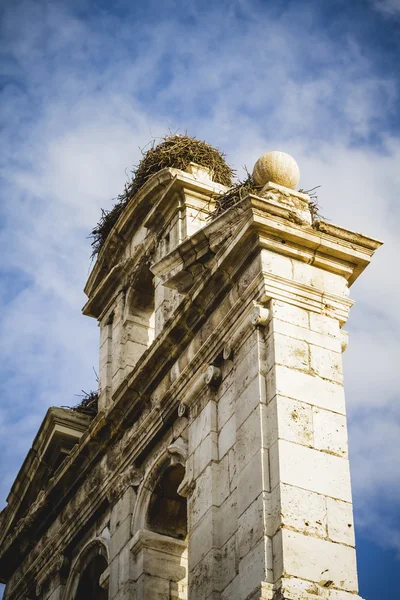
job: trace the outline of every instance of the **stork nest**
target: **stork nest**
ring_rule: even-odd
[[[142,158],[137,166],[133,167],[131,180],[125,186],[124,192],[119,197],[111,210],[102,210],[101,218],[91,233],[92,243],[92,258],[99,253],[112,229],[128,203],[152,175],[167,167],[173,167],[184,171],[192,161],[210,169],[212,178],[215,182],[231,187],[234,170],[227,164],[224,153],[203,141],[187,135],[172,134],[163,137],[158,144],[154,139],[147,151],[141,150]]]
[[[86,414],[93,417],[97,415],[98,411],[98,392],[93,390],[89,392],[82,390],[82,395],[80,396],[82,399],[78,404],[72,407],[70,406],[65,406],[62,408],[66,408],[75,412]]]
[[[250,194],[258,195],[263,186],[257,186],[254,181],[252,175],[248,173],[246,179],[240,181],[235,184],[226,192],[220,195],[215,198],[215,208],[212,214],[213,219],[217,217],[224,212],[242,200]]]

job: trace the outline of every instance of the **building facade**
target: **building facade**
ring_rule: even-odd
[[[87,282],[84,314],[98,320],[100,332],[99,409],[95,417],[60,408],[50,408],[12,488],[1,521],[0,577],[6,584],[6,600],[151,600],[349,600],[357,598],[357,576],[341,355],[348,341],[344,326],[351,306],[348,289],[368,264],[380,242],[322,221],[313,224],[308,196],[268,180],[258,195],[249,195],[216,218],[210,218],[216,194],[225,192],[206,168],[192,163],[185,172],[168,167],[151,177],[125,209],[103,247]]]

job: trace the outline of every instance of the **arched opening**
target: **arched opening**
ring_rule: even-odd
[[[178,489],[185,475],[185,468],[180,464],[168,466],[158,481],[152,493],[149,504],[147,518],[147,528],[155,532],[181,540],[186,540],[187,536],[187,499],[178,494]]]
[[[99,583],[100,577],[107,568],[107,562],[104,556],[99,554],[91,559],[84,569],[80,577],[75,599],[76,600],[108,600],[108,590],[101,588]]]
[[[157,598],[161,600],[187,600],[187,563],[188,559],[187,536],[187,499],[179,494],[178,490],[185,477],[185,469],[179,460],[185,460],[178,450],[182,444],[178,441],[168,448],[168,452],[161,456],[144,482],[139,495],[133,522],[134,535],[131,546],[133,561],[134,582],[140,598]]]
[[[153,276],[148,267],[148,266],[142,268],[131,287],[127,291],[125,300],[124,317],[124,331],[125,341],[124,348],[125,364],[129,371],[133,368],[142,355],[153,342],[155,335],[155,291],[153,281]]]

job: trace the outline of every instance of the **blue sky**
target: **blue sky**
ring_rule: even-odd
[[[85,299],[82,291],[90,266],[90,242],[86,238],[101,212],[122,189],[129,171],[150,139],[178,129],[220,146],[241,175],[264,151],[279,149],[293,154],[302,172],[300,186],[306,189],[321,184],[319,198],[323,215],[332,221],[386,241],[351,293],[356,302],[349,321],[350,343],[344,357],[361,595],[368,600],[393,594],[400,557],[400,440],[399,371],[396,363],[400,356],[399,255],[400,120],[399,116],[400,0],[260,0],[182,1],[4,0],[0,8],[0,180],[1,192],[0,215],[0,398],[0,502],[4,506],[6,495],[48,406],[75,404],[80,390],[94,388],[98,337],[97,323],[79,314]]]

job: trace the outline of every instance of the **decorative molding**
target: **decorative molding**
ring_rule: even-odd
[[[187,547],[187,542],[177,539],[142,528],[135,533],[129,545],[130,550],[133,556],[135,556],[142,550],[146,548],[151,549],[155,549],[158,551],[165,552],[168,554],[173,554],[178,557],[181,557],[182,553]]]
[[[232,360],[234,354],[233,349],[231,342],[232,341],[227,341],[223,348],[223,354],[222,352],[223,360]]]
[[[256,327],[265,327],[268,323],[271,317],[271,314],[269,309],[259,305],[258,305],[253,308],[251,319],[251,324]]]
[[[144,475],[142,470],[136,468],[132,465],[129,465],[123,472],[118,474],[116,479],[113,484],[108,491],[107,496],[111,505],[113,505],[124,493],[129,487],[137,488],[143,480]]]
[[[340,324],[344,324],[347,320],[349,311],[355,302],[344,296],[340,296],[325,292],[309,285],[301,284],[270,273],[263,272],[264,286],[264,292],[261,300],[264,303],[272,299],[278,300],[298,307],[303,309],[332,317],[338,320]]]
[[[178,406],[178,417],[183,417],[185,414],[187,409],[187,405],[182,402],[180,402]]]
[[[209,366],[205,375],[205,382],[209,387],[216,388],[219,386],[222,380],[222,376],[221,369],[218,367],[214,365],[209,365]]]
[[[180,464],[186,468],[186,462],[188,455],[188,446],[187,441],[180,437],[168,446],[168,451],[172,456],[172,464]]]

